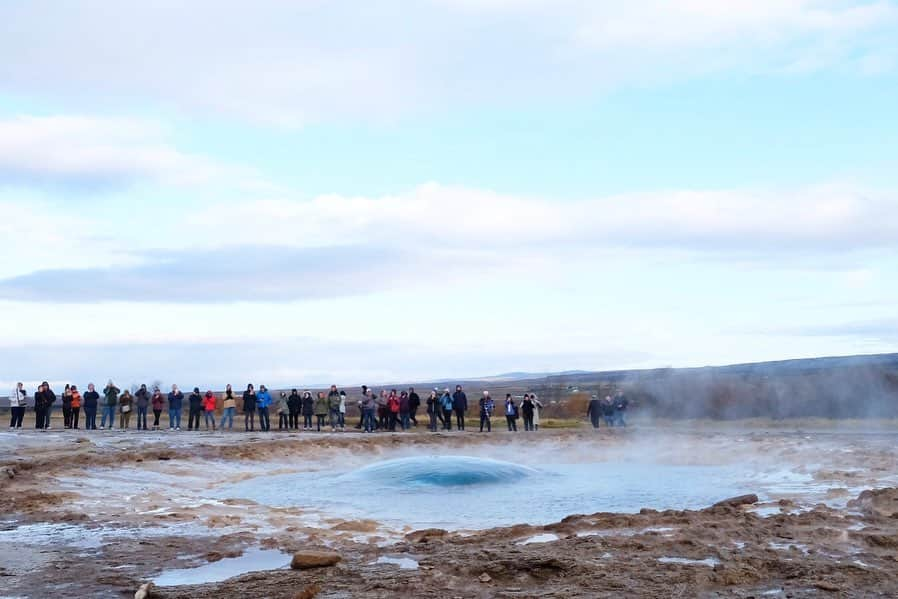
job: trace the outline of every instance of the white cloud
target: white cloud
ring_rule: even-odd
[[[198,185],[228,178],[249,183],[256,176],[247,169],[224,165],[203,156],[185,153],[175,148],[169,139],[170,131],[158,122],[128,118],[107,118],[65,115],[57,116],[23,116],[0,120],[0,183],[55,184],[114,187],[147,181],[170,185]]]
[[[0,61],[0,94],[60,97],[81,106],[117,106],[134,98],[168,110],[234,115],[253,121],[292,127],[319,121],[395,119],[411,113],[454,108],[473,102],[498,105],[523,98],[574,97],[615,86],[688,78],[712,70],[731,70],[743,73],[797,71],[847,65],[864,73],[877,73],[890,67],[898,8],[886,1],[774,0],[700,0],[619,2],[588,0],[437,0],[433,2],[305,3],[261,0],[248,9],[244,3],[198,0],[186,4],[169,0],[147,3],[85,1],[69,5],[38,0],[0,5],[0,21],[11,24],[0,38],[0,54],[14,59]]]

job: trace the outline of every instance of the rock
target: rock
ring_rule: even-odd
[[[8,479],[12,479],[15,477],[16,473],[15,469],[11,467],[7,467],[2,470],[3,474],[5,474]]]
[[[303,570],[308,569],[334,566],[342,560],[342,556],[338,553],[326,551],[301,551],[294,554],[291,563],[291,568],[295,570]]]
[[[837,585],[830,582],[824,581],[819,581],[814,583],[814,587],[818,589],[830,592],[839,592],[841,589],[841,587]]]
[[[492,579],[489,574],[488,574],[484,572],[479,576],[478,580],[482,583],[488,583],[492,581]]]
[[[757,503],[759,500],[758,496],[754,494],[743,495],[729,498],[716,503],[711,507],[738,507],[744,505],[751,505]]]
[[[865,490],[855,499],[848,502],[848,507],[861,511],[866,517],[879,518],[894,518],[898,517],[898,488],[884,488],[875,490]]]
[[[154,582],[149,582],[140,586],[134,595],[134,599],[148,599],[151,595],[150,596],[151,591],[154,586]]]
[[[411,532],[405,535],[406,540],[412,543],[426,543],[431,540],[446,537],[450,533],[443,529],[431,528]]]

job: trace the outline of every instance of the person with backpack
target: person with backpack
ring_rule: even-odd
[[[329,401],[324,392],[318,392],[317,397],[314,403],[314,408],[316,419],[317,432],[321,432],[322,426],[327,426],[327,419],[329,412]]]
[[[297,390],[298,389],[293,389],[287,401],[288,409],[288,428],[296,431],[299,427],[299,422],[302,403],[302,399]]]
[[[154,421],[153,430],[156,431],[160,429],[160,418],[165,402],[164,398],[159,387],[154,387],[153,393],[151,399],[151,405],[154,416]]]
[[[309,390],[304,390],[302,398],[302,407],[301,407],[303,418],[303,430],[311,432],[313,424],[312,423],[315,412],[315,401],[312,394]]]
[[[180,431],[180,423],[183,406],[183,393],[176,384],[173,384],[171,388],[172,389],[168,396],[168,403],[169,425],[169,430],[173,430]]]
[[[491,416],[494,409],[494,403],[490,396],[489,391],[484,391],[482,396],[479,401],[480,415],[480,432],[484,432],[484,425],[486,426],[487,432],[491,432]]]
[[[216,429],[215,411],[217,406],[217,401],[215,395],[211,390],[207,390],[203,398],[202,404],[204,416],[205,430],[209,430],[211,424],[211,426],[213,433]]]
[[[446,388],[441,398],[441,406],[443,413],[443,418],[444,430],[451,432],[453,405],[453,398],[448,388]]]
[[[227,384],[222,400],[223,413],[219,425],[219,430],[224,430],[226,420],[228,423],[228,430],[233,430],[233,422],[236,409],[236,399],[233,393],[232,386]]]
[[[22,424],[27,406],[27,393],[22,382],[18,382],[16,386],[10,394],[11,417],[10,424],[10,429],[18,429],[22,428]]]
[[[110,431],[114,426],[115,422],[115,413],[119,402],[118,397],[121,391],[110,379],[103,391],[104,401],[100,430],[104,430],[107,424],[107,418]]]
[[[265,385],[260,385],[260,389],[257,396],[257,407],[260,426],[260,430],[267,432],[270,431],[270,424],[269,409],[273,401],[271,396]]]
[[[71,395],[71,400],[70,407],[71,411],[70,420],[70,428],[77,430],[79,427],[79,420],[82,401],[82,397],[75,384],[70,387]]]
[[[133,407],[133,397],[130,391],[126,389],[119,398],[119,411],[120,415],[119,424],[119,429],[124,430],[128,429],[130,425],[130,419]]]
[[[137,429],[146,431],[148,429],[147,424],[147,414],[150,401],[150,396],[145,384],[142,383],[135,395],[137,414]]]
[[[89,383],[87,392],[83,395],[83,403],[85,415],[85,428],[88,430],[97,430],[96,418],[99,401],[99,395],[93,383]]]
[[[255,421],[255,416],[257,405],[257,395],[252,384],[248,384],[246,390],[243,394],[243,411],[245,418],[245,430],[250,432],[254,431]]]
[[[280,391],[279,398],[277,403],[278,423],[278,430],[289,430],[289,408],[287,394],[285,391]]]
[[[505,412],[508,430],[510,432],[517,432],[517,427],[516,422],[518,418],[518,406],[514,403],[512,395],[510,393],[506,395],[505,406]]]
[[[456,415],[456,419],[457,429],[461,431],[465,431],[465,414],[468,408],[466,395],[461,385],[457,385],[456,390],[453,396],[453,409]]]

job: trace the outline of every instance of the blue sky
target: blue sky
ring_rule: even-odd
[[[9,2],[0,8],[10,33],[1,39],[0,90],[0,229],[6,242],[1,264],[0,382],[162,379],[184,385],[340,383],[489,375],[506,371],[695,365],[822,355],[895,351],[898,342],[896,250],[898,245],[898,48],[898,3],[887,1],[798,0],[719,3],[703,0],[627,3],[526,0],[427,0],[376,4],[261,1],[250,10],[240,3],[108,3]]]

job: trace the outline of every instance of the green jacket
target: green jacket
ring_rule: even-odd
[[[108,406],[116,406],[118,403],[118,397],[121,390],[113,385],[114,386],[107,386],[104,390],[105,404]]]
[[[316,397],[314,405],[315,415],[328,415],[329,411],[329,403],[328,398],[324,397]]]
[[[339,410],[340,403],[341,399],[339,393],[332,393],[328,395],[328,404],[329,410],[335,412]]]

